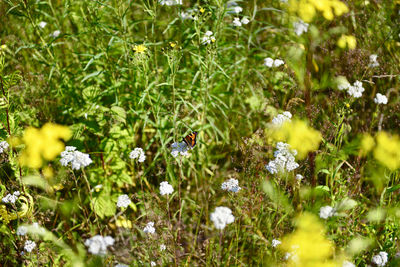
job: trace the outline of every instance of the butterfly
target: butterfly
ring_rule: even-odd
[[[193,148],[196,144],[197,132],[192,132],[192,133],[183,138],[183,140],[189,148]]]

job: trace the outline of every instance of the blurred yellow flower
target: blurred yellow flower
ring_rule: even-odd
[[[64,150],[65,146],[63,142],[59,140],[62,139],[66,141],[71,138],[71,132],[68,127],[55,124],[51,123],[47,123],[40,129],[32,127],[27,128],[22,138],[22,141],[26,146],[19,159],[20,163],[25,166],[32,168],[40,168],[43,163],[43,158],[46,160],[52,160],[60,154]]]
[[[387,133],[382,131],[377,134],[376,138],[377,142],[377,145],[374,150],[374,157],[384,165],[388,168],[393,171],[400,167],[400,139],[398,135],[391,136]]]
[[[311,22],[315,15],[317,11],[321,12],[325,19],[332,20],[336,16],[340,16],[349,11],[348,7],[342,2],[338,0],[289,0],[289,10],[294,13],[297,13],[303,21],[307,22]]]
[[[356,38],[354,36],[350,35],[342,35],[339,39],[337,43],[339,47],[343,49],[347,47],[350,49],[355,49],[356,47]]]
[[[136,53],[143,53],[147,50],[146,46],[145,46],[142,44],[138,45],[135,45],[133,48],[133,49],[135,52]]]
[[[374,138],[370,135],[368,134],[364,134],[362,138],[361,143],[360,154],[364,156],[365,155],[370,151],[371,151],[375,144]]]
[[[117,218],[116,222],[116,226],[122,228],[127,228],[131,229],[132,227],[132,221],[128,220],[125,218],[121,216]]]

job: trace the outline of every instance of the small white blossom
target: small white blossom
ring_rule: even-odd
[[[113,267],[130,267],[128,265],[119,263],[118,264]]]
[[[276,146],[277,150],[274,153],[275,159],[269,162],[265,167],[268,171],[272,174],[282,173],[286,171],[290,172],[299,167],[299,164],[295,162],[295,156],[297,155],[297,151],[293,149],[290,149],[290,145],[282,142],[278,142]]]
[[[278,67],[286,63],[282,60],[280,59],[275,59],[274,62],[274,67]]]
[[[235,17],[232,23],[233,23],[234,26],[238,27],[242,26],[242,21],[241,23],[240,18],[236,17]]]
[[[230,178],[230,179],[222,183],[221,188],[223,190],[232,192],[236,193],[241,190],[241,188],[238,183],[239,183],[237,179]]]
[[[18,191],[16,191],[12,194],[7,194],[3,199],[2,197],[2,202],[5,203],[10,203],[14,204],[18,199],[18,197],[20,194],[20,192]]]
[[[271,122],[274,127],[278,127],[282,126],[285,122],[290,122],[292,117],[292,114],[290,112],[286,111],[281,114],[279,114],[273,118]]]
[[[281,244],[281,241],[276,239],[273,239],[272,241],[272,245],[274,248]]]
[[[5,141],[1,141],[0,144],[0,154],[4,153],[7,149],[8,151],[9,145],[6,141]]]
[[[151,265],[152,267],[156,266],[156,263],[153,261],[151,261]]]
[[[73,170],[77,170],[87,166],[92,163],[92,161],[89,156],[89,155],[76,150],[76,147],[70,146],[66,146],[65,151],[61,152],[61,157],[60,162],[62,166],[66,166],[70,163]]]
[[[300,180],[301,182],[303,178],[304,178],[301,174],[297,174],[295,178],[296,180],[300,182]]]
[[[182,5],[182,0],[159,0],[159,4],[162,5],[170,6],[177,5]]]
[[[105,255],[107,251],[107,247],[110,246],[112,246],[114,243],[114,238],[107,236],[104,237],[100,235],[96,235],[85,241],[85,245],[90,248],[88,250],[91,254],[98,255]]]
[[[300,20],[298,21],[293,23],[294,30],[296,34],[297,35],[299,36],[303,34],[303,33],[308,31],[309,24],[304,22],[305,21]]]
[[[241,13],[243,11],[242,7],[238,6],[235,6],[233,9],[233,11],[237,14]]]
[[[174,190],[172,186],[173,185],[171,185],[166,181],[160,183],[160,194],[163,195],[167,195],[172,194]]]
[[[20,236],[22,236],[26,235],[27,232],[27,228],[24,226],[19,226],[17,229],[16,234]]]
[[[387,104],[388,100],[386,96],[379,93],[377,93],[374,99],[374,102],[377,104]]]
[[[46,22],[42,21],[38,24],[39,27],[43,29],[47,24]]]
[[[351,85],[349,84],[351,83],[345,82],[338,84],[338,89],[341,90],[348,90]]]
[[[324,219],[328,219],[330,217],[334,216],[336,212],[334,208],[330,206],[323,206],[325,207],[321,207],[320,210],[319,214],[320,218]]]
[[[241,21],[241,22],[243,25],[247,25],[250,21],[247,17],[243,17]]]
[[[166,250],[166,246],[163,244],[161,244],[160,247],[160,251],[165,251]]]
[[[383,251],[380,251],[382,252],[378,252],[380,253],[372,257],[372,262],[378,266],[385,266],[388,260],[388,253],[387,253]]]
[[[215,228],[219,229],[220,230],[224,229],[226,226],[226,225],[234,222],[234,215],[233,217],[232,212],[229,208],[225,207],[217,207],[213,213],[211,213],[210,218],[211,220],[214,224]]]
[[[361,96],[365,89],[363,87],[362,82],[358,81],[357,81],[351,86],[349,86],[348,90],[348,94],[356,98],[362,97]]]
[[[153,234],[155,233],[154,222],[148,222],[143,230],[144,232],[149,234]]]
[[[177,157],[179,155],[183,156],[187,156],[189,155],[188,150],[189,152],[189,148],[188,145],[184,142],[176,142],[171,145],[172,150],[171,153],[171,154],[173,157]]]
[[[213,32],[211,31],[207,31],[203,37],[202,40],[202,44],[204,45],[208,44],[213,43],[216,41],[215,37],[213,36]]]
[[[53,32],[50,34],[53,38],[56,38],[60,35],[61,31],[57,30]]]
[[[24,245],[24,250],[28,252],[28,253],[32,252],[32,250],[36,247],[36,243],[34,241],[28,240],[27,240]]]
[[[265,58],[264,61],[264,65],[268,67],[272,67],[274,63],[274,60],[273,59],[268,57],[269,58]]]
[[[342,267],[354,267],[356,266],[352,263],[346,260],[345,260],[342,265]]]
[[[377,57],[379,57],[375,54],[371,54],[373,55],[370,55],[369,60],[370,60],[369,67],[374,68],[374,67],[378,67],[379,66],[379,62],[377,62]]]
[[[144,162],[146,158],[146,157],[142,148],[136,147],[132,152],[131,150],[129,157],[130,159],[134,159],[138,158],[138,162]]]
[[[199,11],[195,8],[191,9],[187,9],[186,11],[184,11],[178,13],[179,17],[183,20],[196,20],[199,18],[196,15],[196,13]]]
[[[124,194],[118,197],[117,203],[117,207],[122,208],[120,207],[124,208],[127,208],[131,202],[131,201],[128,195]]]

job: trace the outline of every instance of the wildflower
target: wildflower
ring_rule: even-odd
[[[284,61],[279,59],[272,60],[274,59],[270,58],[265,58],[264,61],[264,65],[271,68],[272,67],[278,67],[284,64]]]
[[[233,11],[237,14],[241,13],[243,11],[242,7],[238,6],[235,6],[233,9]]]
[[[388,100],[386,96],[379,93],[377,93],[374,99],[374,102],[377,104],[387,104]]]
[[[278,67],[286,63],[284,61],[279,59],[275,59],[274,62],[274,67]]]
[[[369,60],[370,60],[369,67],[374,68],[374,67],[378,67],[379,66],[379,62],[377,62],[377,57],[379,57],[375,54],[371,54],[373,55],[370,55]]]
[[[287,171],[291,171],[295,169],[299,166],[299,164],[295,162],[295,157],[293,156],[297,155],[297,151],[295,150],[291,150],[289,145],[285,143],[281,142],[278,142],[276,146],[277,150],[274,153],[275,159],[269,162],[265,167],[271,174],[274,174]]]
[[[165,251],[166,250],[166,246],[163,244],[161,244],[160,247],[160,251]]]
[[[119,216],[116,221],[116,226],[122,228],[127,228],[131,229],[132,227],[132,221],[128,220],[124,217],[123,216]]]
[[[238,180],[232,178],[222,183],[221,188],[223,190],[224,190],[236,193],[241,190],[241,188],[238,184]]]
[[[89,247],[88,251],[92,254],[97,255],[105,255],[107,251],[107,247],[113,245],[115,241],[114,242],[114,238],[107,236],[104,237],[100,235],[96,235],[85,241],[85,246]]]
[[[321,207],[320,210],[319,214],[320,218],[324,219],[328,219],[330,217],[334,216],[336,212],[335,209],[330,206],[323,206],[325,207]]]
[[[18,199],[18,195],[19,197],[20,193],[19,191],[15,191],[11,196],[11,194],[7,194],[6,196],[2,198],[2,202],[5,203],[9,203],[14,204]]]
[[[382,131],[377,134],[376,138],[377,142],[377,145],[374,150],[374,157],[384,165],[388,168],[393,171],[400,167],[400,139],[398,135],[391,136],[387,133]]]
[[[297,35],[299,36],[303,34],[303,33],[308,31],[309,24],[304,22],[305,21],[300,20],[298,21],[293,23],[294,30],[296,34]]]
[[[199,11],[195,8],[191,9],[187,9],[186,11],[183,11],[178,13],[179,17],[183,20],[189,19],[190,20],[197,20],[198,18],[196,14]]]
[[[166,181],[160,183],[160,194],[163,195],[167,195],[172,194],[174,190],[172,186],[173,185],[171,185]]]
[[[241,21],[241,22],[243,25],[247,25],[250,21],[247,17],[243,17]]]
[[[368,134],[364,134],[361,141],[360,151],[361,155],[365,155],[370,151],[371,151],[375,144],[375,142],[372,136]]]
[[[304,21],[309,22],[313,19],[317,11],[320,11],[325,19],[330,20],[334,19],[334,15],[339,16],[343,15],[343,14],[348,12],[348,7],[342,2],[338,0],[290,0],[289,3],[289,9],[290,11],[298,14]],[[286,2],[288,1],[283,1]]]
[[[352,263],[346,260],[344,262],[343,260],[342,267],[354,267],[356,266]]]
[[[220,230],[224,229],[226,226],[226,225],[234,222],[234,215],[233,217],[232,212],[229,208],[225,207],[217,207],[213,213],[211,213],[210,218],[211,220],[214,224],[215,228],[219,229]]]
[[[154,234],[155,233],[154,222],[148,222],[143,230],[143,232],[150,234]]]
[[[59,30],[57,30],[55,31],[50,34],[52,36],[50,37],[56,38],[60,35],[61,31]]]
[[[135,45],[133,48],[133,49],[135,52],[136,53],[145,53],[146,50],[147,52],[147,47],[142,44],[138,45]]]
[[[73,170],[77,170],[87,166],[91,164],[92,162],[88,154],[83,153],[79,151],[76,151],[76,147],[71,146],[67,146],[63,152],[61,153],[61,157],[60,162],[62,166],[66,166],[70,163]]]
[[[32,250],[36,247],[36,243],[34,241],[28,240],[27,240],[24,245],[24,250],[28,252],[28,253],[32,252]]]
[[[234,26],[238,27],[242,26],[242,24],[240,20],[240,18],[236,17],[235,17],[232,23],[233,23]]]
[[[284,123],[285,122],[290,122],[292,117],[292,114],[290,112],[286,111],[281,114],[279,114],[273,118],[271,123],[272,123],[273,126],[278,127],[282,126]]]
[[[134,159],[138,158],[138,162],[140,162],[140,163],[145,161],[146,157],[142,148],[136,147],[132,152],[131,150],[129,157],[130,159]]]
[[[127,208],[131,202],[131,201],[128,195],[124,194],[118,197],[117,203],[117,207],[122,208]]]
[[[273,239],[271,243],[272,244],[272,248],[273,246],[274,248],[281,244],[283,242],[279,241],[281,240]]]
[[[114,266],[115,267],[130,267],[128,265],[119,263]]]
[[[176,142],[171,145],[172,149],[171,154],[173,157],[177,157],[179,155],[183,156],[187,156],[189,155],[188,151],[189,149],[188,145],[184,142]]]
[[[4,153],[7,149],[8,151],[9,145],[6,141],[5,141],[1,141],[0,144],[0,154]]]
[[[177,5],[182,5],[182,0],[159,0],[159,4],[162,5],[170,6]]]
[[[208,44],[213,43],[216,41],[215,37],[213,36],[213,32],[211,31],[207,31],[203,37],[202,40],[202,44],[204,45]]]
[[[380,251],[382,252],[378,252],[380,253],[372,257],[372,262],[378,266],[385,266],[388,260],[388,253],[387,253],[383,251]]]
[[[156,266],[156,263],[153,261],[152,260],[150,264],[152,267]]]
[[[17,229],[16,234],[20,236],[22,236],[26,235],[27,232],[27,228],[24,226],[19,226]]]
[[[363,87],[362,82],[358,81],[356,81],[353,85],[348,88],[348,94],[356,98],[362,97],[361,96],[365,89]]]
[[[339,39],[337,43],[339,47],[343,49],[347,47],[350,49],[355,49],[356,47],[356,38],[354,36],[350,35],[342,35]]]
[[[300,182],[301,182],[304,177],[300,174],[297,174],[295,177],[296,180]]]
[[[47,24],[46,22],[42,21],[38,24],[39,27],[43,29],[43,27],[44,29]]]

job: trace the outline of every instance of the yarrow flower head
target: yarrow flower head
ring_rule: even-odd
[[[16,234],[20,236],[22,236],[26,235],[27,232],[27,228],[24,226],[19,226],[17,229]]]
[[[379,57],[375,54],[371,54],[373,55],[370,55],[369,60],[370,60],[369,67],[374,68],[374,67],[378,67],[379,66],[379,62],[377,62],[377,57]]]
[[[299,36],[303,34],[303,33],[308,31],[309,24],[304,22],[305,21],[300,20],[298,21],[293,23],[294,30],[296,34],[297,35]]]
[[[271,243],[274,248],[281,244],[282,242],[276,239],[273,239]]]
[[[115,241],[114,242],[114,238],[107,236],[104,237],[100,235],[96,235],[85,241],[85,245],[90,248],[88,250],[91,254],[98,255],[105,255],[107,251],[107,247],[113,245]]]
[[[171,145],[172,149],[171,154],[173,157],[177,157],[179,155],[184,156],[188,156],[189,154],[188,152],[190,148],[188,146],[185,142],[176,142]]]
[[[238,183],[239,183],[237,179],[230,178],[230,179],[222,183],[221,188],[223,190],[232,192],[236,193],[241,190],[241,188]]]
[[[352,86],[348,86],[350,87],[346,90],[348,90],[348,94],[356,98],[357,98],[361,97],[364,90],[362,82],[358,81],[356,81]]]
[[[171,185],[166,181],[160,183],[160,194],[163,195],[167,195],[172,194],[174,190],[172,186],[173,185]]]
[[[2,198],[2,202],[5,203],[9,203],[14,204],[18,199],[19,194],[20,196],[20,192],[18,191],[16,191],[12,194],[8,194],[4,197]]]
[[[154,222],[148,222],[143,230],[143,232],[149,234],[153,234],[155,233]]]
[[[170,6],[177,5],[182,5],[182,0],[159,0],[159,4],[162,5]]]
[[[275,60],[271,58],[270,59],[269,57],[264,59],[264,65],[270,68],[273,67],[278,67],[284,64],[286,63],[283,60],[279,59],[275,59]]]
[[[131,201],[128,195],[124,194],[118,197],[117,203],[117,207],[122,208],[127,208],[131,202]]]
[[[388,261],[388,253],[383,251],[380,251],[382,252],[378,252],[380,253],[372,257],[372,262],[378,266],[385,266]]]
[[[137,147],[132,151],[130,153],[129,158],[134,159],[138,158],[138,162],[144,162],[146,158],[146,157],[142,148]]]
[[[32,250],[36,247],[36,243],[34,241],[28,240],[27,240],[24,245],[24,250],[28,252],[28,253],[32,252]]]
[[[67,146],[63,152],[61,153],[61,157],[60,162],[62,166],[66,166],[70,163],[73,170],[78,170],[91,164],[92,160],[90,159],[89,155],[76,150],[76,147],[71,146]]]
[[[9,145],[6,141],[5,141],[1,141],[0,144],[0,154],[4,153],[7,149],[8,151]]]
[[[194,9],[187,9],[184,11],[178,13],[179,17],[183,20],[198,20],[198,15],[197,17],[198,9],[196,8],[192,8]]]
[[[232,212],[229,208],[225,207],[217,207],[213,213],[211,213],[210,218],[211,220],[214,224],[215,228],[221,230],[225,228],[227,224],[229,224],[233,223],[235,218],[234,217],[232,214]]]
[[[374,99],[374,102],[377,104],[382,104],[386,105],[388,101],[387,97],[386,96],[379,93],[377,93]]]
[[[290,122],[292,117],[292,114],[290,112],[286,111],[281,114],[276,115],[272,120],[271,122],[274,127],[279,127],[283,125],[285,121],[286,122]]]
[[[342,267],[354,267],[356,266],[352,263],[346,260],[344,262],[343,260]]]
[[[213,32],[211,31],[207,31],[203,37],[202,40],[202,44],[204,45],[214,43],[216,40],[214,36],[213,37]]]
[[[297,155],[297,151],[296,150],[292,150],[288,144],[282,142],[278,142],[276,146],[277,150],[274,153],[275,159],[269,162],[265,167],[271,174],[282,173],[286,171],[290,172],[299,167],[299,164],[295,162],[295,156]]]
[[[335,209],[330,206],[323,206],[325,207],[321,207],[320,210],[319,214],[320,218],[324,219],[328,219],[330,217],[334,216],[336,213]]]

